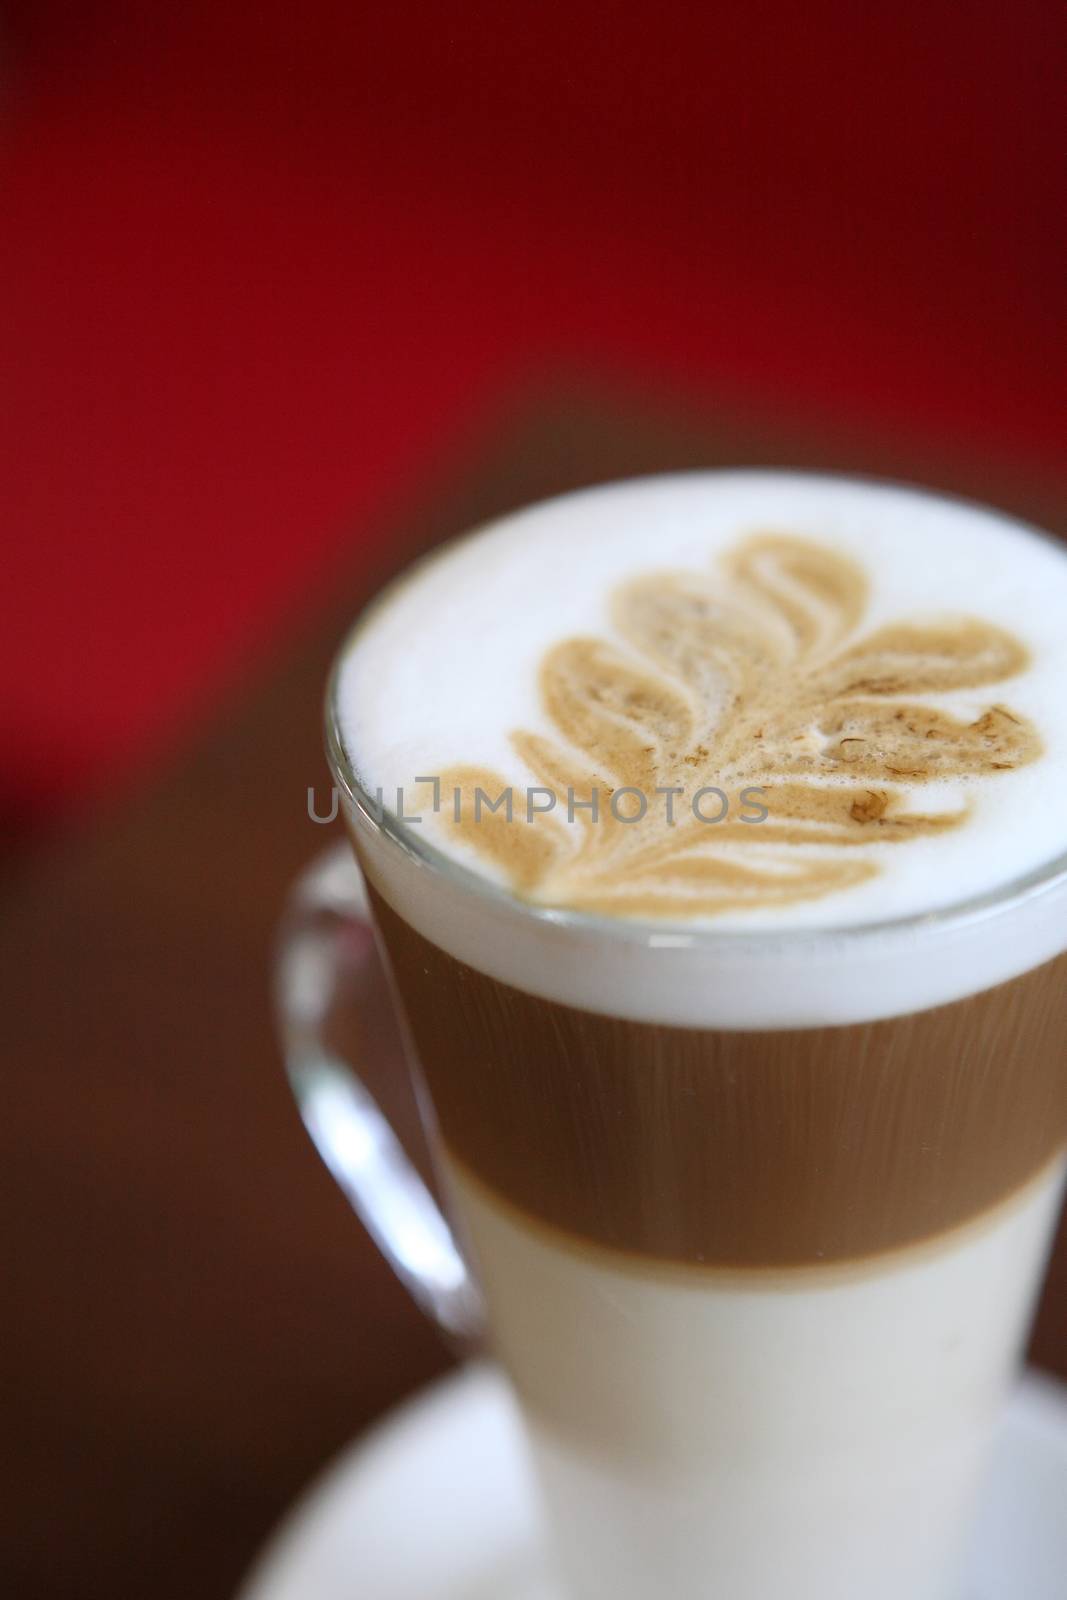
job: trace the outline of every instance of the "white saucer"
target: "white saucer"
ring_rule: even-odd
[[[447,1378],[410,1402],[335,1462],[292,1509],[243,1586],[237,1600],[557,1600],[542,1561],[537,1518],[512,1401],[503,1380],[491,1366],[473,1366]],[[1067,1590],[1067,1387],[1032,1372],[1023,1379],[1004,1416],[984,1510],[980,1515],[965,1600],[1063,1600]]]

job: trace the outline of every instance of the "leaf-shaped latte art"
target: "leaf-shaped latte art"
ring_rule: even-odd
[[[964,723],[947,714],[925,706],[904,705],[894,709],[881,703],[846,702],[826,712],[819,727],[825,742],[823,760],[844,765],[852,776],[902,778],[918,783],[940,777],[970,776],[1017,767],[1034,758],[1040,748],[1030,727],[1002,707],[992,707],[974,722]]]
[[[531,893],[549,876],[555,864],[568,854],[567,831],[544,813],[534,812],[532,821],[527,823],[524,797],[520,794],[517,801],[513,791],[490,770],[472,767],[454,767],[439,776],[448,826],[461,836],[469,839],[484,858],[501,869],[518,892]]]
[[[698,857],[644,879],[638,875],[616,883],[604,878],[587,886],[579,886],[568,904],[577,909],[605,914],[639,916],[679,916],[722,912],[822,895],[854,885],[873,875],[875,868],[863,861],[809,862],[796,859],[759,865],[718,857]]]
[[[810,656],[833,645],[859,622],[866,601],[867,585],[863,573],[851,560],[836,552],[800,539],[767,533],[745,541],[725,564],[735,581],[766,601],[782,617],[794,637],[797,656]]]
[[[857,564],[834,549],[782,534],[764,533],[747,540],[723,559],[717,575],[693,571],[652,573],[619,586],[609,610],[619,643],[590,637],[565,639],[547,652],[540,667],[539,694],[551,733],[515,730],[511,741],[539,796],[528,809],[528,791],[485,769],[458,766],[442,776],[442,823],[525,897],[542,904],[622,916],[686,918],[809,899],[846,890],[881,872],[880,849],[965,826],[968,806],[921,808],[916,793],[930,782],[993,776],[1036,760],[1043,747],[1033,724],[1001,702],[964,717],[920,697],[989,687],[1025,670],[1028,652],[1012,634],[979,619],[902,620],[855,639],[867,601],[867,580]]]
[[[999,682],[1023,669],[1027,661],[1026,651],[1015,638],[990,624],[968,619],[959,622],[923,627],[901,623],[881,629],[836,659],[828,668],[824,680],[829,693],[894,695],[977,687]]]
[[[619,783],[654,786],[657,772],[671,770],[693,738],[695,709],[684,692],[661,674],[627,658],[610,646],[594,639],[573,639],[551,649],[541,668],[541,692],[546,711],[567,741],[584,752],[596,771],[616,774]]]
[[[760,627],[754,617],[725,602],[697,575],[666,573],[622,585],[615,595],[612,610],[617,628],[630,644],[695,694],[703,710],[720,710],[728,698],[756,671],[778,671],[791,653],[790,633]]]

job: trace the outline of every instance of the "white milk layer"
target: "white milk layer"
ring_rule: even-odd
[[[577,1248],[524,1219],[451,1166],[449,1172],[484,1283],[497,1348],[519,1391],[561,1559],[573,1600],[711,1600],[956,1600],[953,1579],[989,1436],[1025,1330],[1062,1190],[1062,1162],[997,1211],[933,1245],[834,1271],[740,1276],[654,1266]]]
[[[334,732],[361,787],[394,810],[396,789],[418,804],[416,780],[463,766],[493,770],[521,795],[537,780],[511,742],[516,728],[560,741],[539,690],[539,667],[548,648],[568,637],[593,636],[625,654],[631,648],[613,627],[610,597],[617,584],[661,570],[712,575],[745,540],[768,530],[813,542],[863,568],[870,590],[847,644],[897,623],[921,630],[978,618],[1018,640],[1030,657],[1022,670],[976,688],[906,696],[966,725],[1001,705],[1036,729],[1043,753],[1014,769],[909,787],[900,779],[907,807],[968,812],[961,826],[898,843],[850,846],[849,859],[868,858],[877,868],[868,879],[818,896],[680,919],[606,918],[534,905],[511,894],[502,873],[430,811],[408,824],[387,817],[385,834],[352,807],[365,867],[399,912],[436,943],[495,977],[565,1003],[648,1021],[739,1028],[845,1022],[920,1009],[973,993],[1046,960],[1067,946],[1067,873],[1050,870],[1067,850],[1067,680],[1067,557],[1053,541],[984,509],[888,485],[783,473],[708,473],[639,480],[558,499],[514,515],[439,552],[387,590],[354,632],[338,666],[333,705]],[[421,868],[444,862],[450,867],[447,883]],[[822,849],[801,844],[788,854],[793,863]],[[734,841],[723,852],[744,862],[746,843]],[[390,832],[410,847],[407,855],[389,844]]]

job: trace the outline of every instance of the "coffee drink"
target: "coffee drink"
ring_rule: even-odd
[[[492,1335],[521,1401],[568,1591],[580,1600],[727,1595],[733,1600],[949,1600],[992,1423],[1020,1349],[1062,1191],[1067,1145],[1067,819],[1059,801],[1067,775],[1067,556],[1051,541],[990,512],[902,488],[778,473],[696,474],[613,486],[534,507],[445,549],[388,590],[349,640],[333,686],[330,737],[354,838],[439,1139],[444,1171],[486,1292]]]

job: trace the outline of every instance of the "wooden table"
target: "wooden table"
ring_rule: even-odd
[[[322,680],[344,625],[385,572],[338,575],[312,623],[275,666],[219,715],[213,728],[122,809],[97,819],[8,882],[0,912],[0,967],[8,1060],[6,1111],[0,1129],[6,1190],[4,1516],[0,1589],[27,1600],[225,1597],[285,1505],[324,1460],[393,1402],[444,1369],[451,1358],[391,1277],[310,1149],[284,1085],[272,1033],[269,980],[272,933],[288,880],[328,839],[306,816],[307,786],[327,784],[319,733]],[[1067,488],[994,477],[977,463],[935,459],[913,441],[880,445],[766,418],[753,421],[678,412],[563,378],[507,407],[468,467],[396,513],[392,564],[487,515],[564,488],[632,472],[728,463],[824,465],[909,477],[976,494],[1067,532]],[[1032,1358],[1067,1374],[1067,1238],[1062,1236],[1033,1341]],[[408,1123],[403,1089],[382,1085]]]

